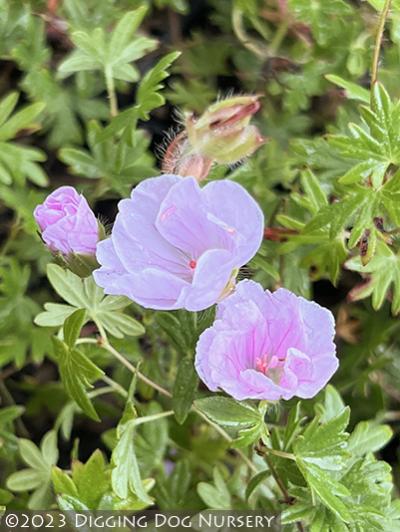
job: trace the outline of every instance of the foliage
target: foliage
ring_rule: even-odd
[[[0,509],[141,510],[155,506],[163,510],[243,509],[281,513],[284,530],[338,531],[395,530],[399,528],[398,434],[400,370],[399,324],[400,302],[400,93],[397,74],[400,60],[400,2],[392,0],[380,48],[378,81],[371,84],[371,66],[376,48],[376,32],[386,1],[316,0],[214,0],[187,2],[183,0],[12,2],[0,0],[0,351]],[[208,180],[227,177],[243,185],[259,203],[265,215],[265,238],[257,255],[237,276],[254,278],[272,291],[280,285],[330,308],[335,313],[339,369],[332,382],[316,398],[274,402],[236,401],[220,393],[211,393],[200,383],[194,368],[194,352],[199,335],[214,322],[215,308],[200,312],[146,310],[120,296],[105,295],[90,276],[83,278],[59,265],[40,240],[32,211],[52,189],[68,183],[84,193],[108,233],[118,202],[145,178],[159,174],[157,157],[175,136],[162,133],[181,126],[181,117],[173,108],[200,116],[219,95],[224,96],[234,89],[234,93],[260,94],[261,109],[254,119],[266,142],[251,158],[231,167],[219,164],[211,169]]]

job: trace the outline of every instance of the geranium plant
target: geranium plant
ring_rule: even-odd
[[[94,0],[0,1],[1,100],[0,105],[0,513],[23,509],[83,512],[156,509],[162,511],[238,510],[279,516],[282,530],[341,531],[397,530],[400,525],[398,490],[398,439],[400,367],[399,321],[400,303],[400,93],[398,75],[400,60],[400,3],[396,0],[195,0],[129,1]]]

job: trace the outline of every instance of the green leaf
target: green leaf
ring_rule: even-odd
[[[117,338],[123,338],[125,335],[130,336],[139,336],[144,334],[145,330],[142,324],[130,316],[114,311],[106,311],[102,310],[103,306],[102,303],[98,312],[96,313],[97,317],[107,331]]]
[[[32,441],[25,439],[19,439],[19,448],[21,456],[25,463],[35,469],[42,470],[47,470],[47,465],[40,451]]]
[[[328,205],[327,197],[316,177],[309,168],[301,173],[301,181],[303,189],[307,195],[310,200],[312,207],[317,211],[327,205]]]
[[[207,506],[212,509],[221,510],[230,510],[232,505],[230,493],[222,476],[217,467],[215,467],[213,475],[214,477],[214,485],[209,483],[201,482],[197,485],[197,492]]]
[[[335,480],[322,469],[313,464],[309,464],[304,474],[308,484],[321,500],[325,506],[333,512],[341,519],[345,522],[351,522],[351,514],[346,504],[342,501],[340,497],[349,497],[351,494],[347,488],[342,484]]]
[[[270,470],[265,470],[258,473],[251,478],[246,488],[246,499],[248,500],[256,489],[261,484],[268,478],[272,475]]]
[[[345,80],[339,76],[333,75],[325,75],[327,80],[344,89],[348,98],[358,100],[369,105],[370,101],[370,94],[368,90],[352,82]]]
[[[72,479],[68,476],[69,475],[57,467],[53,467],[52,472],[52,480],[54,489],[57,494],[65,494],[74,497],[78,498],[79,497],[77,489]]]
[[[59,458],[59,454],[57,444],[57,432],[54,430],[50,430],[52,431],[47,432],[43,438],[41,442],[40,450],[45,462],[48,466],[52,466],[56,464]]]
[[[393,435],[392,429],[387,425],[378,425],[369,421],[364,421],[357,424],[348,441],[348,451],[352,453],[355,456],[362,456],[368,453],[373,453],[381,449],[389,442]]]
[[[33,120],[37,117],[40,113],[44,109],[45,105],[44,103],[36,103],[28,106],[14,115],[10,118],[4,123],[0,127],[0,141],[8,140],[14,137],[20,130],[32,125]]]
[[[25,409],[23,406],[18,406],[14,405],[16,406],[12,406],[1,408],[0,411],[0,426],[3,426],[7,424],[12,422],[19,417],[24,413]]]
[[[48,327],[61,326],[68,317],[76,311],[76,308],[68,305],[63,304],[51,303],[45,303],[44,307],[46,311],[40,313],[35,317],[34,322],[37,326]]]
[[[351,270],[356,271],[367,276],[367,281],[353,288],[349,294],[349,300],[356,301],[368,297],[372,294],[372,305],[375,310],[379,309],[382,305],[384,301],[391,284],[393,284],[392,312],[397,315],[400,311],[400,256],[394,254],[387,245],[381,241],[377,243],[375,256],[364,266],[360,257],[355,257],[346,262],[346,267]]]
[[[46,311],[36,315],[35,324],[42,326],[61,326],[73,313],[75,317],[70,319],[76,321],[75,327],[79,326],[79,321],[83,315],[83,324],[88,318],[101,324],[107,332],[118,338],[123,338],[124,335],[137,336],[144,333],[144,328],[137,320],[119,311],[131,303],[127,298],[111,296],[104,297],[103,289],[96,285],[92,276],[82,279],[77,275],[54,264],[50,264],[47,269],[48,277],[53,287],[60,296],[71,305],[48,303],[44,305]],[[72,331],[71,341],[76,332]],[[80,313],[76,313],[77,308],[80,309]],[[86,308],[86,313],[82,310]]]
[[[179,52],[173,52],[163,57],[155,66],[144,75],[139,85],[137,93],[136,104],[131,108],[127,109],[112,119],[111,123],[98,135],[97,142],[103,142],[111,138],[122,130],[125,132],[131,131],[135,126],[138,119],[148,120],[150,111],[165,104],[165,97],[160,93],[164,87],[163,80],[169,76],[168,67],[182,54]]]
[[[86,357],[82,352],[75,348],[71,349],[63,342],[57,338],[53,337],[54,350],[58,361],[61,378],[66,390],[69,395],[78,405],[87,416],[97,421],[101,421],[87,395],[86,390],[91,387],[92,382],[102,377],[104,372]]]
[[[194,366],[193,360],[188,357],[184,357],[179,364],[177,373],[173,389],[173,396],[172,403],[177,421],[181,424],[185,421],[192,406],[193,400],[195,396],[198,385],[198,378]]]
[[[157,46],[158,42],[154,39],[143,36],[133,36],[148,9],[144,5],[135,10],[127,12],[120,20],[111,33],[106,33],[102,27],[98,27],[93,30],[73,32],[71,37],[76,48],[59,66],[59,74],[61,78],[83,70],[102,70],[108,87],[112,85],[113,78],[131,82],[136,81],[139,76],[138,71],[130,63],[139,59]]]
[[[151,505],[153,501],[144,489],[134,445],[135,428],[134,421],[136,415],[132,403],[128,400],[124,414],[118,426],[117,431],[118,441],[112,453],[112,461],[113,467],[111,479],[114,492],[122,499],[126,499],[131,491],[136,494],[138,498],[146,504]]]
[[[221,396],[212,396],[206,398],[195,400],[195,406],[205,414],[213,421],[221,425],[238,428],[250,427],[248,426],[259,424],[262,419],[260,412],[242,401],[241,403],[229,398]]]
[[[367,177],[375,190],[379,189],[383,184],[387,170],[391,164],[398,165],[400,161],[400,135],[398,127],[400,116],[400,102],[393,103],[383,85],[376,83],[372,90],[370,106],[362,106],[360,110],[363,124],[349,124],[350,136],[340,135],[332,135],[329,139],[329,143],[338,150],[342,157],[349,160],[350,165],[357,167],[350,169],[344,177],[344,182],[351,183],[356,181],[357,176],[360,181]]]
[[[72,479],[77,490],[79,500],[90,509],[97,509],[101,499],[109,490],[109,471],[104,459],[103,453],[97,449],[90,457],[84,465],[78,461],[73,462],[72,475]]]
[[[86,313],[85,309],[78,309],[65,320],[63,329],[64,337],[64,341],[71,350],[75,346],[76,342],[79,337],[82,327],[86,320]]]
[[[294,452],[297,460],[306,465],[312,464],[326,470],[340,470],[348,454],[346,450],[346,445],[348,434],[344,432],[349,422],[349,409],[347,406],[340,414],[324,423],[320,424],[319,419],[315,418],[307,428],[303,434],[297,438],[293,446]]]
[[[137,9],[126,13],[119,21],[113,31],[109,45],[110,62],[118,59],[130,41],[133,33],[138,29],[148,9],[147,6],[142,6]]]
[[[49,280],[56,291],[63,299],[72,305],[79,308],[86,308],[88,302],[85,296],[82,280],[79,277],[68,270],[66,270],[55,264],[49,264],[47,268],[47,275]]]
[[[43,485],[43,483],[47,481],[47,476],[46,471],[41,471],[37,469],[23,469],[12,474],[8,477],[6,485],[8,489],[12,491],[19,492],[23,492],[35,489]]]
[[[327,422],[342,414],[345,408],[345,405],[339,393],[333,386],[329,384],[325,390],[324,404],[323,405],[321,420],[323,422]]]
[[[19,96],[17,92],[12,92],[0,101],[0,128],[11,114],[13,111],[18,101]]]
[[[171,52],[162,58],[152,69],[147,72],[140,82],[137,95],[137,103],[136,105],[139,119],[146,120],[149,118],[149,112],[165,103],[165,97],[160,92],[164,87],[163,80],[169,76],[168,69],[171,65],[181,54],[181,52]]]

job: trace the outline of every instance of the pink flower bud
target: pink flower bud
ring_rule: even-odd
[[[78,275],[84,277],[88,275],[98,266],[95,256],[97,242],[104,237],[104,229],[98,221],[83,195],[79,194],[72,186],[62,186],[50,194],[43,203],[37,206],[34,212],[35,220],[40,228],[43,241],[53,253],[57,262],[73,271]]]

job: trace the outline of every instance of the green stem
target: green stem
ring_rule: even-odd
[[[289,21],[286,17],[278,27],[275,34],[270,46],[270,55],[275,55],[287,33],[290,23],[289,25]]]
[[[111,117],[115,117],[118,113],[118,107],[115,88],[114,79],[112,75],[112,71],[108,68],[106,68],[105,73],[105,78],[107,91],[109,100]]]
[[[87,393],[88,397],[92,399],[96,397],[110,393],[115,393],[115,391],[114,387],[110,386],[103,386],[105,387],[98,388]]]
[[[156,390],[165,397],[172,398],[172,394],[167,390],[147,377],[142,373],[111,345],[105,332],[100,322],[95,321],[101,336],[100,343],[95,340],[99,345],[110,353],[119,361],[131,372],[136,375],[138,379],[145,383],[149,386]],[[192,405],[192,410],[203,419],[219,433],[225,440],[231,444],[234,440],[220,426],[209,420],[207,416],[196,407]],[[258,469],[241,450],[236,449],[236,452],[240,457],[253,472],[257,473]],[[85,342],[89,344],[94,342]],[[88,341],[92,339],[84,339]]]
[[[174,415],[174,411],[165,411],[167,412],[163,412],[147,416],[141,417],[134,421],[133,424],[136,426],[145,423],[157,420],[162,418],[167,417]]]
[[[234,7],[232,11],[232,24],[234,32],[236,36],[243,45],[249,50],[259,57],[264,60],[267,58],[267,54],[266,50],[262,49],[259,44],[252,39],[248,36],[243,24],[243,16],[242,11],[238,7]]]
[[[111,389],[118,393],[125,398],[129,397],[128,396],[128,392],[118,383],[106,375],[105,374],[102,378],[103,381],[108,384]]]
[[[386,0],[381,14],[379,20],[376,37],[372,64],[371,71],[371,88],[376,83],[378,75],[378,66],[381,47],[386,20],[391,6],[391,0]]]
[[[167,397],[172,398],[172,394],[162,387],[147,377],[143,374],[134,366],[122,355],[107,341],[101,345],[105,349],[124,365],[130,371],[134,374],[136,374],[138,379],[145,383],[149,386],[156,390],[161,394]]]
[[[268,456],[264,456],[266,461],[269,469],[284,498],[284,502],[289,505],[291,505],[293,501],[289,494],[285,485],[280,477],[278,473]],[[301,522],[299,520],[296,524],[299,532],[304,532],[304,528]]]
[[[263,451],[267,454],[275,455],[276,456],[287,459],[292,460],[296,460],[296,458],[294,454],[283,451],[277,450],[263,446]]]

